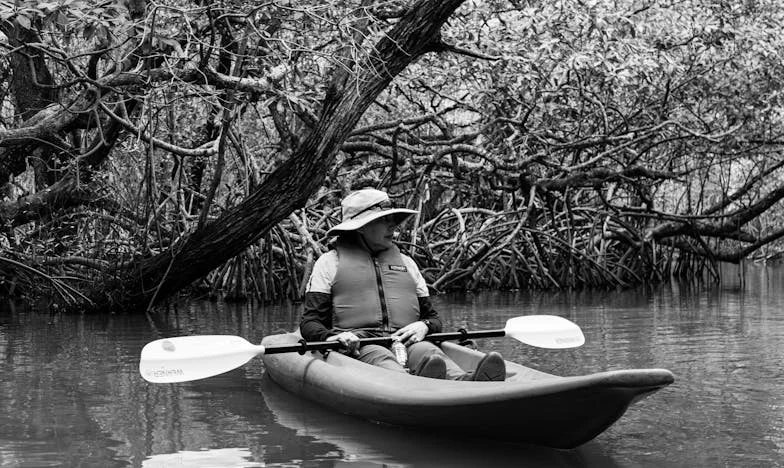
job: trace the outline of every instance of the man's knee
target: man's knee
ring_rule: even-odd
[[[425,359],[434,354],[438,353],[443,354],[440,348],[436,345],[430,342],[418,342],[409,346],[408,350],[409,360],[409,365],[411,368],[415,368]]]

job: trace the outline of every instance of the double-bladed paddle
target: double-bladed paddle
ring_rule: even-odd
[[[214,376],[234,369],[243,365],[258,355],[294,352],[337,350],[343,345],[337,341],[326,341],[274,346],[255,345],[240,337],[229,335],[197,335],[161,339],[150,342],[142,349],[139,368],[143,379],[155,383],[173,383],[190,381]],[[585,340],[581,330],[576,324],[562,317],[549,315],[530,315],[510,318],[503,329],[479,331],[466,331],[428,334],[425,339],[434,342],[462,339],[509,336],[525,344],[541,348],[556,349],[580,347]],[[389,337],[360,338],[360,344],[375,344],[388,345],[393,340]]]

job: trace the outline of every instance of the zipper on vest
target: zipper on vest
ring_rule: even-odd
[[[389,331],[389,314],[387,308],[381,275],[382,275],[381,268],[379,264],[378,259],[374,257],[373,261],[377,283],[379,297],[380,301],[382,316],[382,329],[385,331]]]

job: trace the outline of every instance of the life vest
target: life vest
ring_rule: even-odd
[[[332,288],[333,312],[333,326],[335,330],[355,330],[360,329],[387,332],[394,331],[419,319],[419,308],[415,282],[403,261],[402,255],[395,245],[374,257],[365,249],[350,242],[338,240],[337,246],[338,260],[337,272]]]

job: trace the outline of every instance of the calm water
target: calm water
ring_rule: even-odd
[[[462,467],[476,466],[635,467],[757,467],[784,466],[784,270],[747,267],[744,284],[731,273],[722,287],[669,287],[653,291],[553,294],[487,294],[439,297],[436,302],[450,327],[501,328],[507,318],[529,313],[562,315],[581,325],[587,345],[575,350],[558,351],[534,349],[506,339],[484,340],[481,347],[498,349],[507,357],[553,373],[571,375],[620,368],[665,367],[676,373],[676,383],[632,407],[622,419],[595,440],[571,452],[525,446],[494,444],[466,438],[459,440],[374,425],[332,413],[288,395],[267,379],[260,360],[218,377],[185,384],[155,385],[144,382],[137,374],[138,354],[144,344],[156,338],[186,334],[237,334],[256,342],[267,334],[294,328],[299,311],[295,306],[268,307],[191,302],[152,316],[77,317],[25,312],[10,306],[0,306],[0,467],[292,467]]]

